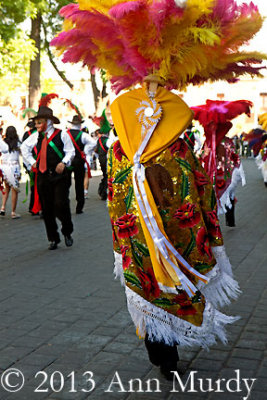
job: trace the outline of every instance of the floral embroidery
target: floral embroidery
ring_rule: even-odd
[[[135,222],[136,222],[137,216],[136,216],[132,214],[125,214],[116,220],[115,224],[118,228],[118,237],[121,238],[128,238],[134,236],[138,234],[138,228]]]
[[[143,289],[147,297],[152,296],[157,298],[160,294],[160,290],[152,268],[148,268],[145,272],[141,270],[139,272],[139,276],[141,283]]]
[[[123,268],[124,270],[128,268],[130,265],[132,261],[130,257],[126,255],[126,253],[129,249],[129,246],[124,246],[124,245],[120,247],[122,255]]]
[[[121,162],[123,156],[126,156],[123,150],[119,141],[119,140],[115,142],[113,146],[114,157],[120,162]]]
[[[112,201],[114,193],[113,186],[113,184],[114,178],[108,178],[108,183],[107,181],[108,189],[108,200],[111,201]]]
[[[196,204],[187,203],[183,205],[178,209],[177,209],[173,217],[180,220],[179,223],[179,227],[182,228],[190,228],[196,225],[200,220],[200,213],[195,211],[196,207]]]
[[[202,173],[196,170],[194,172],[196,187],[197,185],[198,191],[200,196],[203,196],[204,192],[204,186],[208,184],[209,182],[208,178]]]
[[[209,241],[208,235],[205,228],[203,227],[201,227],[197,234],[196,241],[197,246],[198,250],[201,255],[207,255],[209,259],[212,259],[212,253]]]
[[[184,159],[186,155],[188,148],[187,144],[183,141],[183,140],[179,139],[177,141],[172,144],[169,148],[172,156],[175,152],[178,152],[179,157],[183,158]]]

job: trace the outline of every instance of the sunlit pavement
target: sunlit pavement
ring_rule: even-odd
[[[267,387],[266,339],[267,335],[267,295],[266,291],[267,271],[267,190],[252,158],[243,161],[248,185],[237,191],[236,228],[227,228],[222,217],[221,221],[227,252],[243,293],[239,300],[223,310],[230,315],[241,315],[241,319],[229,328],[229,343],[225,346],[218,344],[208,352],[198,349],[180,350],[180,368],[187,372],[180,377],[184,384],[192,371],[197,371],[194,377],[204,381],[202,392],[197,382],[193,391],[189,381],[183,393],[178,381],[168,382],[161,376],[157,367],[153,367],[148,360],[143,341],[138,339],[127,310],[123,288],[113,278],[113,262],[111,232],[106,203],[98,199],[97,188],[100,177],[94,177],[90,182],[89,195],[85,205],[84,214],[76,215],[73,190],[71,194],[74,228],[74,246],[66,248],[63,239],[56,251],[49,251],[43,221],[27,213],[27,203],[21,203],[25,196],[25,183],[21,189],[18,210],[22,217],[19,221],[10,219],[10,199],[6,216],[0,219],[0,376],[0,399],[32,400],[37,399],[147,399],[187,399],[244,399],[249,395],[243,379],[257,379],[253,384],[249,400],[265,399]],[[21,371],[25,380],[23,388],[19,389],[22,379],[16,370],[6,371],[12,367]],[[133,378],[140,378],[139,385],[130,386]],[[222,382],[218,392],[217,379]],[[208,377],[213,386],[209,388]],[[146,385],[150,378],[151,387]],[[237,373],[240,379],[238,387]]]

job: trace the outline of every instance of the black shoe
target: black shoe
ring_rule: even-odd
[[[265,186],[266,188],[267,186],[267,182],[264,182]]]
[[[76,214],[82,214],[83,212],[83,210],[76,210]]]
[[[5,211],[3,210],[0,211],[0,216],[5,216]]]
[[[175,362],[170,362],[172,363],[161,364],[160,367],[160,371],[163,376],[169,381],[173,381],[174,374],[172,373],[175,371],[177,371],[177,363]]]
[[[71,247],[73,244],[73,237],[72,239],[71,235],[67,235],[63,237],[65,237],[65,243],[67,247]]]
[[[57,241],[51,241],[50,244],[49,248],[47,249],[52,250],[58,249],[57,248],[57,244],[61,241],[59,240]]]

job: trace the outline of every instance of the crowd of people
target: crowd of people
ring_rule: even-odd
[[[40,216],[44,221],[50,250],[56,249],[60,239],[56,218],[60,221],[62,226],[61,231],[65,239],[65,244],[70,247],[73,243],[72,233],[73,227],[71,216],[69,197],[69,191],[72,181],[72,175],[74,179],[76,200],[76,214],[82,214],[85,202],[88,195],[89,181],[92,176],[91,169],[96,168],[96,160],[98,159],[103,175],[98,191],[101,200],[107,200],[107,184],[106,163],[108,147],[113,142],[115,137],[104,113],[103,117],[95,120],[99,128],[90,134],[80,115],[74,115],[64,130],[56,128],[60,121],[53,113],[52,109],[46,106],[40,106],[36,115],[29,119],[26,130],[20,140],[17,130],[14,126],[8,126],[4,131],[3,126],[5,121],[1,120],[0,152],[1,156],[0,175],[0,182],[2,194],[2,204],[0,213],[1,217],[6,217],[7,202],[11,191],[11,219],[17,219],[21,217],[16,211],[22,173],[22,163],[28,178],[26,188],[30,183],[29,212],[32,216]]]

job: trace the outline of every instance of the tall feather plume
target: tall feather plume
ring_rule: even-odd
[[[240,47],[247,43],[261,28],[263,19],[253,2],[245,2],[239,6],[235,0],[77,0],[77,4],[70,4],[62,8],[60,13],[64,18],[64,30],[50,43],[63,53],[63,61],[75,63],[80,62],[92,69],[97,68],[106,70],[116,92],[142,82],[144,77],[152,72],[164,77],[168,88],[184,89],[188,84],[200,84],[221,79],[235,83],[244,73],[261,77],[262,62],[267,56],[258,52],[240,51]]]
[[[51,93],[49,94],[43,94],[41,98],[39,104],[39,108],[40,106],[44,106],[48,107],[53,99],[58,98],[59,98],[59,95],[55,93]]]
[[[68,99],[64,99],[64,105],[67,104],[69,105],[71,109],[73,109],[76,113],[77,114],[78,114],[81,120],[83,119],[82,115],[79,109],[72,101]]]

